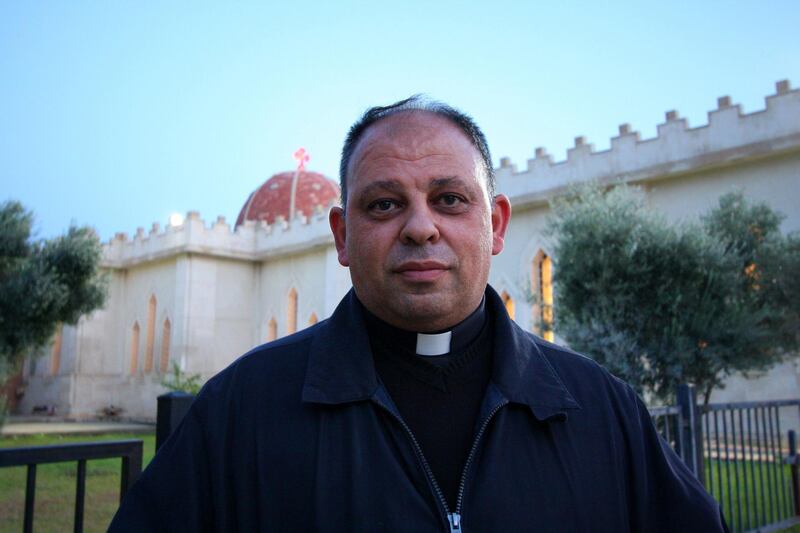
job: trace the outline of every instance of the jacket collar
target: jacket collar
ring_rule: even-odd
[[[305,403],[338,404],[367,400],[373,397],[379,386],[361,306],[352,288],[328,320],[321,324],[311,344],[302,398]],[[510,402],[527,405],[537,419],[565,418],[568,410],[580,408],[532,337],[509,318],[501,299],[491,287],[487,285],[486,294],[487,311],[494,320],[494,365],[492,382],[501,395]]]
[[[502,300],[490,285],[486,288],[487,312],[495,318],[493,347],[494,365],[492,381],[502,395],[511,402],[526,405],[530,408],[536,418],[541,421],[556,417],[564,420],[569,410],[580,409],[579,405],[562,381],[535,341],[533,336],[523,330],[509,317]]]

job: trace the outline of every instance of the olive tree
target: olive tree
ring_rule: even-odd
[[[32,353],[51,339],[59,323],[75,324],[81,316],[103,306],[106,293],[106,284],[100,270],[101,245],[94,231],[86,227],[70,227],[64,235],[52,239],[34,240],[31,235],[33,215],[18,202],[8,201],[0,205],[0,379],[16,368],[24,356]]]
[[[796,235],[783,235],[780,230],[781,216],[764,204],[748,202],[740,192],[722,195],[717,206],[696,222],[672,223],[648,207],[643,192],[624,186],[608,188],[591,185],[574,189],[568,194],[553,201],[548,228],[554,244],[556,331],[571,347],[595,359],[642,392],[649,391],[662,400],[670,400],[678,383],[693,383],[708,401],[712,390],[722,386],[725,377],[735,372],[751,373],[767,369],[798,349],[798,275],[800,240]]]

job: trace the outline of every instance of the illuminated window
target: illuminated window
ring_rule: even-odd
[[[137,320],[135,321],[132,328],[132,333],[130,349],[130,374],[135,375],[137,371],[138,367],[138,357],[139,343],[140,327]]]
[[[537,304],[534,305],[534,316],[537,322],[536,326],[537,332],[546,340],[550,342],[554,342],[553,319],[553,290],[552,267],[552,259],[544,252],[540,250],[534,258],[532,273],[532,285],[536,292]]]
[[[268,327],[267,340],[270,341],[277,339],[277,323],[274,317],[269,320]]]
[[[513,300],[507,292],[503,291],[501,294],[501,298],[504,304],[509,316],[513,320],[515,317],[515,305]]]
[[[160,362],[159,369],[162,374],[168,372],[170,351],[171,331],[171,322],[167,317],[163,323],[161,347]]]
[[[308,324],[310,326],[315,324],[318,322],[318,318],[316,314],[317,313],[312,312],[311,316],[309,317]]]
[[[156,297],[151,294],[148,304],[146,339],[146,346],[144,368],[144,373],[151,373],[153,366],[155,333],[156,305]]]
[[[297,331],[298,295],[296,289],[292,288],[289,293],[288,297],[287,318],[287,333],[291,334]]]
[[[59,323],[56,330],[51,351],[51,356],[50,375],[57,375],[60,368],[60,361],[62,346],[62,341],[63,325]]]

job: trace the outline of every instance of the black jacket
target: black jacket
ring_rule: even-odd
[[[509,319],[497,294],[487,287],[487,310],[494,318],[494,371],[476,427],[476,440],[466,467],[457,509],[448,511],[414,438],[376,376],[361,310],[352,292],[342,301],[331,318],[296,334],[254,349],[206,383],[178,430],[166,442],[125,499],[111,526],[111,531],[450,531],[453,524],[467,532],[711,532],[724,530],[718,506],[655,431],[646,408],[631,388],[589,359],[528,334]]]

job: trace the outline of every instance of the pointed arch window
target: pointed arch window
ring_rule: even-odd
[[[312,312],[309,318],[308,323],[309,326],[316,324],[318,322],[318,318],[315,312]]]
[[[147,323],[146,338],[146,346],[144,366],[144,373],[151,373],[153,366],[155,333],[156,307],[157,303],[155,295],[152,294],[148,302]]]
[[[139,345],[140,327],[138,321],[135,321],[132,327],[132,331],[130,349],[130,375],[136,375],[138,368],[138,355]]]
[[[51,354],[50,375],[57,375],[60,369],[60,362],[63,339],[63,323],[58,323],[51,350]]]
[[[162,374],[167,372],[169,367],[170,348],[171,336],[171,323],[169,318],[165,318],[162,328],[162,334],[161,349],[159,369]]]
[[[532,285],[536,293],[537,302],[534,306],[533,313],[536,323],[536,330],[544,339],[550,342],[554,342],[554,335],[553,326],[554,322],[553,307],[554,300],[553,283],[553,271],[552,258],[542,250],[539,250],[534,258],[532,272]]]
[[[515,319],[515,305],[513,300],[509,294],[504,290],[501,294],[501,298],[508,313],[509,317],[513,320]]]
[[[273,341],[277,339],[277,322],[273,316],[268,323],[267,340],[269,341]]]
[[[287,315],[287,333],[291,334],[297,331],[298,298],[298,294],[294,286],[289,292],[288,298]]]

